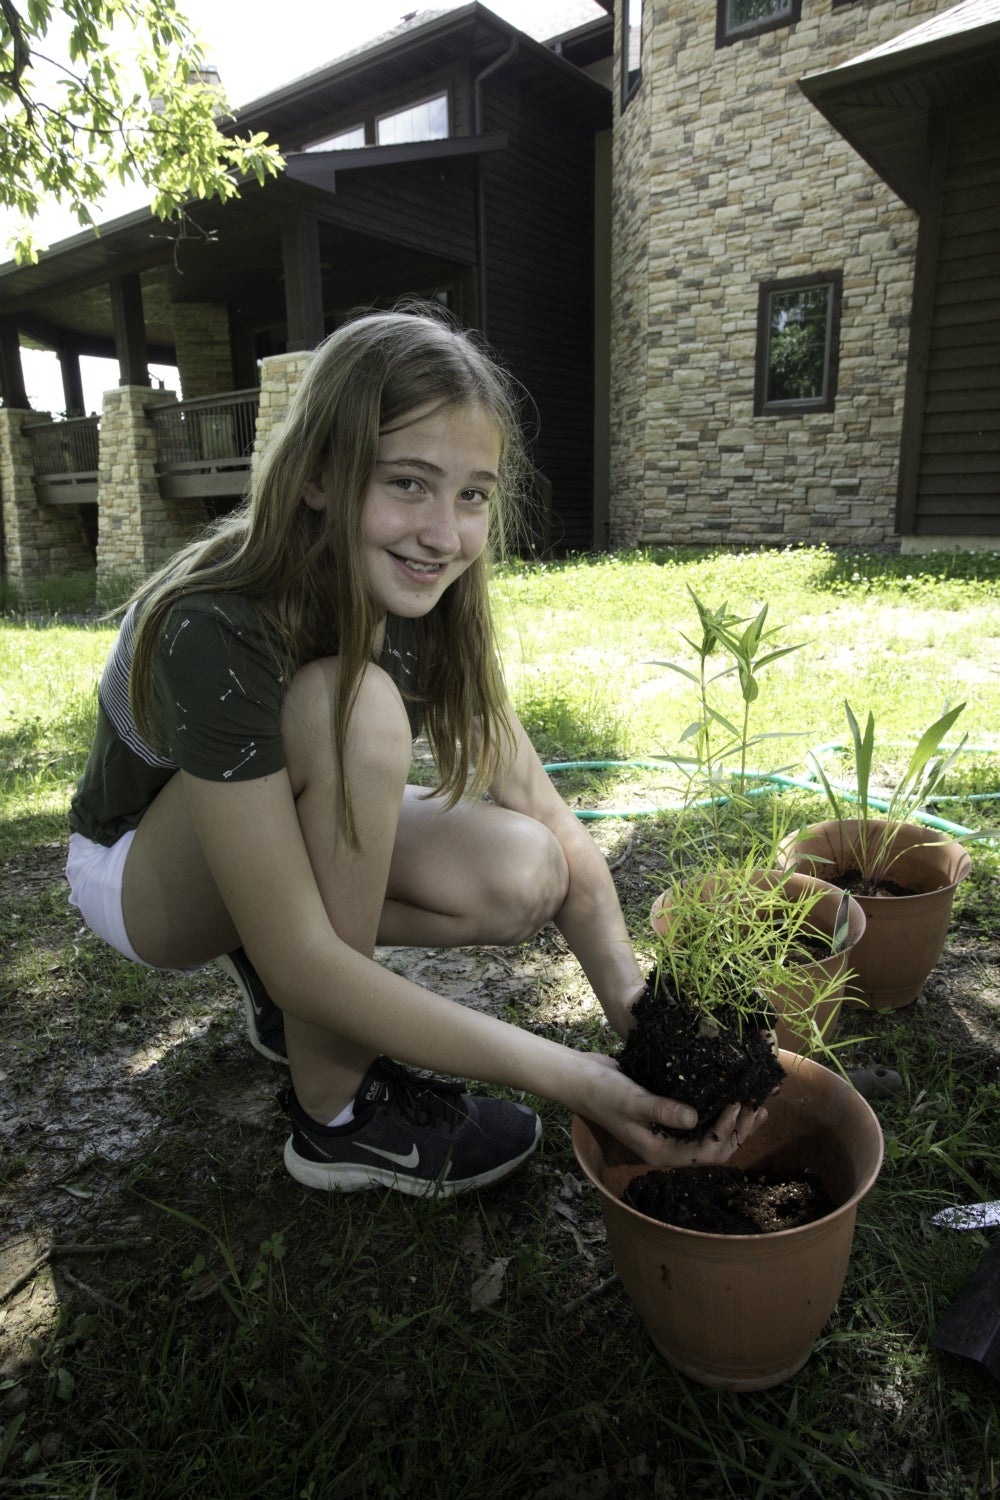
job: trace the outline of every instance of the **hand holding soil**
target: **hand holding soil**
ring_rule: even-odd
[[[753,1117],[786,1076],[774,1052],[770,1032],[760,1029],[767,1017],[754,1018],[721,1008],[712,1015],[676,995],[667,977],[652,972],[645,992],[634,1008],[635,1024],[617,1058],[622,1071],[646,1088],[685,1102],[698,1114],[692,1126],[680,1125],[689,1140],[706,1141],[710,1151],[735,1102],[743,1106],[745,1116]],[[675,1131],[677,1120],[658,1119],[658,1126]],[[710,1158],[717,1163],[726,1158],[715,1155]],[[746,1132],[738,1126],[741,1142]]]
[[[591,1097],[587,1107],[577,1106],[586,1117],[601,1124],[651,1167],[663,1169],[680,1166],[725,1164],[767,1117],[766,1109],[737,1103],[725,1106],[713,1121],[703,1127],[697,1124],[695,1112],[686,1104],[650,1092],[623,1073],[613,1058],[591,1053],[586,1060],[595,1065],[587,1082]]]

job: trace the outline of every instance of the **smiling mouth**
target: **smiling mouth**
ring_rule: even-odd
[[[409,570],[424,576],[433,577],[439,574],[444,565],[438,562],[425,562],[405,557],[394,553],[389,554],[398,562]]]

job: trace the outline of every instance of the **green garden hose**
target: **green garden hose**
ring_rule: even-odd
[[[802,790],[822,794],[821,784],[811,772],[802,777],[790,777],[783,774],[751,771],[742,773],[744,779],[760,783],[745,794],[750,796],[764,794],[772,788]],[[548,763],[544,768],[549,775],[571,771],[631,768],[660,771],[671,761],[669,756],[653,760],[603,760]],[[658,816],[658,809],[574,809],[575,815],[581,822],[608,819],[637,819]],[[959,837],[975,836],[975,831],[927,812],[918,812],[911,815],[910,821]],[[1000,800],[1000,791],[976,794],[934,797],[934,802]],[[826,743],[810,753],[813,759],[844,751],[847,747],[837,743]],[[830,782],[835,791],[850,801],[858,801],[857,792],[840,783]],[[697,807],[726,804],[730,799],[724,795],[701,799],[691,805]],[[964,746],[963,753],[996,753],[996,746]],[[879,811],[888,810],[888,800],[869,796],[867,805]],[[741,772],[734,770],[727,773],[731,779],[739,779]]]

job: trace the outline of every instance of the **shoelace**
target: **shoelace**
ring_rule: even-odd
[[[390,1096],[403,1112],[419,1124],[443,1123],[454,1131],[466,1118],[466,1112],[460,1102],[464,1089],[460,1083],[434,1075],[421,1076],[394,1064],[385,1064],[384,1067],[390,1078]],[[394,1084],[395,1090],[394,1097],[391,1090]]]
[[[392,1082],[382,1081],[395,1105],[418,1124],[444,1123],[447,1128],[454,1130],[466,1120],[467,1114],[460,1101],[465,1089],[459,1082],[433,1074],[421,1075],[403,1068],[399,1065],[386,1062],[382,1068]],[[284,1085],[275,1095],[277,1103],[284,1113],[291,1115],[293,1103],[297,1103],[291,1085]]]

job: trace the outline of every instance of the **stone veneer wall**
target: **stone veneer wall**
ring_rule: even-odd
[[[901,32],[939,8],[930,0],[891,0],[831,10],[830,0],[804,0],[799,23],[717,49],[715,4],[690,9],[673,0],[645,0],[642,79],[615,130],[612,325],[612,545],[831,542],[880,543],[892,536],[917,219],[807,101],[796,84],[800,77],[846,61]],[[761,281],[839,269],[844,273],[839,376],[835,411],[792,417],[753,416],[758,286]]]
[[[253,457],[254,465],[282,422],[288,407],[312,356],[311,351],[300,351],[269,357],[261,361],[259,406]]]
[[[162,500],[155,471],[156,451],[153,429],[144,409],[155,401],[176,401],[174,393],[153,393],[149,387],[117,387],[104,393],[100,435],[97,571],[98,579],[140,578],[163,564],[207,522],[204,505],[198,500]]]
[[[78,505],[51,505],[38,503],[33,482],[33,463],[28,439],[23,430],[25,423],[51,420],[48,413],[0,407],[0,493],[5,574],[10,583],[20,587],[47,576],[89,569],[94,565]]]
[[[206,524],[206,510],[201,500],[162,500],[157,479],[155,438],[145,407],[178,399],[173,392],[154,393],[149,387],[116,387],[104,394],[100,433],[97,570],[98,580],[138,580],[166,562]],[[76,507],[41,506],[35,501],[30,448],[21,430],[25,420],[39,420],[44,414],[0,408],[0,494],[3,500],[4,543],[7,573],[12,582],[88,567],[94,565]],[[277,430],[311,357],[308,351],[271,357],[262,361],[259,410],[254,449],[254,462]]]
[[[623,111],[621,93],[622,23],[626,5],[615,0],[615,63],[612,86],[615,115],[612,149],[611,214],[611,275],[610,344],[611,349],[609,478],[610,482],[608,537],[612,547],[643,536],[643,477],[632,469],[633,455],[644,453],[646,440],[647,372],[650,344],[648,320],[650,245],[650,193],[654,178],[652,151],[652,92],[647,83],[651,64],[651,25],[644,20],[642,43],[643,80]],[[644,12],[651,11],[651,0],[645,0]]]
[[[225,393],[233,389],[233,371],[228,313],[225,305],[204,303],[191,304],[175,303],[172,310],[179,378],[183,400],[188,400]]]

